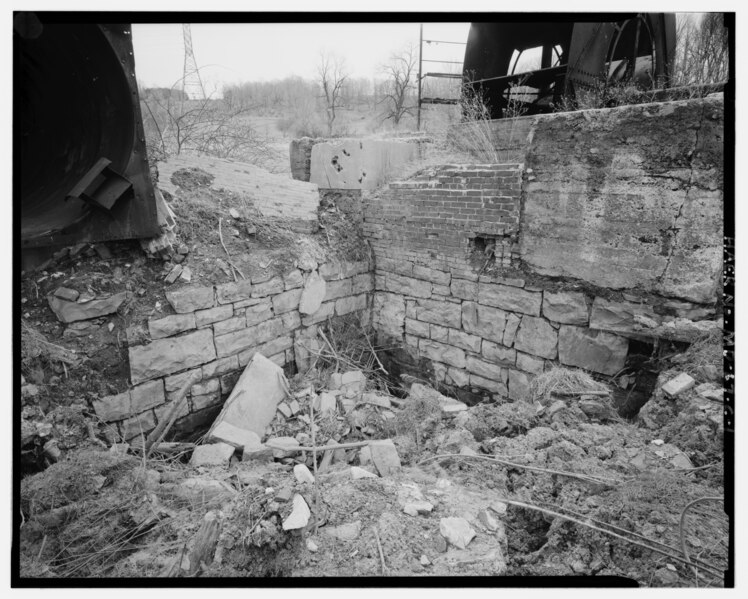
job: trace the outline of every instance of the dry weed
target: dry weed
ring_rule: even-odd
[[[530,397],[534,400],[549,400],[552,395],[578,395],[604,393],[609,391],[608,387],[603,383],[596,381],[588,374],[581,370],[571,369],[560,367],[555,367],[535,377],[531,385]]]

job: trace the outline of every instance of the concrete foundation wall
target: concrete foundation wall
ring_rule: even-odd
[[[543,116],[525,121],[521,161],[516,164],[443,166],[364,197],[364,228],[375,252],[376,274],[373,321],[382,335],[402,340],[414,364],[430,363],[437,380],[456,387],[516,398],[525,397],[531,378],[555,362],[613,376],[624,367],[630,339],[654,340],[664,329],[676,331],[679,319],[713,319],[718,298],[722,252],[722,104],[720,98]]]
[[[149,320],[128,330],[129,358],[132,388],[124,393],[103,398],[93,405],[101,420],[112,423],[126,440],[149,432],[162,420],[168,418],[178,391],[194,375],[197,381],[191,388],[176,427],[193,428],[203,422],[210,423],[230,392],[239,376],[255,352],[259,352],[281,366],[295,364],[301,370],[308,368],[314,357],[310,350],[317,350],[316,325],[328,319],[358,312],[369,317],[373,277],[369,262],[326,263],[319,267],[319,273],[326,281],[324,298],[319,309],[311,315],[301,314],[299,305],[307,275],[298,270],[264,280],[243,280],[211,286],[190,285],[165,293],[175,313]]]

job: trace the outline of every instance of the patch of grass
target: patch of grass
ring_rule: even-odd
[[[530,397],[534,400],[540,400],[547,401],[555,394],[580,395],[587,393],[593,393],[609,391],[608,387],[603,383],[596,381],[588,374],[581,370],[571,369],[560,367],[555,367],[537,376],[531,384]]]

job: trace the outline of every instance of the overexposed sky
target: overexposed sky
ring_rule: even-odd
[[[376,77],[381,64],[387,61],[390,55],[410,43],[418,47],[419,23],[288,23],[266,24],[249,23],[191,24],[194,54],[207,91],[220,90],[223,84],[251,81],[268,81],[294,75],[310,79],[315,78],[320,52],[325,50],[343,56],[351,77]],[[147,87],[170,87],[182,77],[184,62],[182,23],[168,24],[133,24],[132,31],[138,83]],[[470,23],[425,23],[423,39],[466,42]],[[464,46],[455,44],[424,44],[423,59],[463,61]],[[438,63],[424,63],[424,70],[442,70]]]

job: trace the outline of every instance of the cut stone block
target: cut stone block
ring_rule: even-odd
[[[154,378],[170,374],[209,362],[216,359],[212,330],[203,329],[180,336],[156,340],[145,346],[129,347],[129,356],[131,379],[134,384]]]
[[[216,443],[205,445],[198,445],[194,449],[189,463],[194,466],[202,466],[221,465],[228,464],[235,451],[235,447],[225,443]]]
[[[514,347],[518,350],[533,355],[553,360],[557,355],[558,333],[547,321],[542,318],[538,318],[525,315],[523,318],[516,336]]]
[[[543,307],[542,305],[543,316],[557,323],[579,325],[587,325],[589,320],[589,310],[585,294],[578,292],[554,292],[546,291],[543,295]]]
[[[256,352],[234,387],[221,412],[208,433],[208,438],[215,438],[227,442],[243,446],[246,441],[246,431],[251,431],[261,438],[268,424],[273,420],[278,404],[288,395],[288,383],[281,368],[260,354]],[[232,428],[218,428],[224,423],[230,424]],[[239,435],[235,429],[239,429],[245,433]]]
[[[205,287],[190,286],[180,289],[166,292],[166,298],[177,313],[184,313],[193,312],[197,310],[213,307],[214,303],[214,291],[213,287]]]
[[[148,327],[150,335],[153,340],[171,336],[182,332],[196,328],[195,316],[192,312],[187,314],[177,314],[164,317],[156,320],[152,320],[148,322]]]
[[[618,372],[624,367],[628,349],[628,339],[609,333],[568,325],[562,325],[559,330],[559,339],[558,344],[559,360],[562,364],[574,366],[612,376]]]
[[[539,316],[541,307],[542,297],[542,293],[527,291],[523,289],[506,285],[499,285],[487,283],[479,283],[478,294],[478,303],[491,306],[514,312],[535,316]]]
[[[299,313],[306,315],[311,315],[317,312],[321,306],[326,294],[326,281],[314,270],[307,278],[303,288],[299,303]]]

